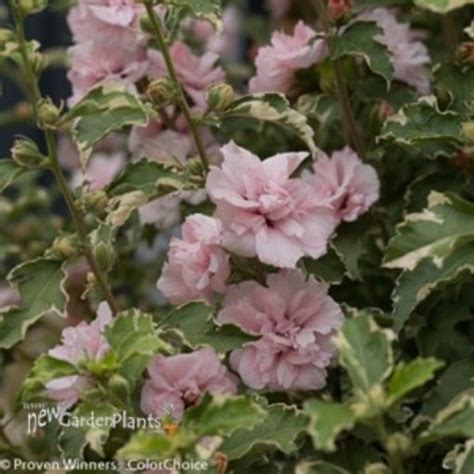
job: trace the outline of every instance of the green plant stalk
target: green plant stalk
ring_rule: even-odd
[[[84,254],[95,277],[99,288],[103,296],[109,305],[114,315],[119,312],[119,308],[108,284],[107,279],[100,269],[93,254],[87,234],[87,230],[81,214],[74,204],[74,199],[69,189],[59,163],[57,152],[57,145],[54,131],[45,127],[41,127],[44,133],[47,146],[48,156],[50,160],[51,170],[56,179],[58,186],[65,201],[72,219],[78,236],[84,248]],[[19,43],[20,52],[22,59],[24,73],[29,86],[34,115],[37,121],[40,122],[37,109],[37,105],[42,97],[36,76],[29,62],[28,57],[27,46],[23,23],[24,19],[14,4],[14,0],[9,0],[9,4],[14,18],[17,39]]]
[[[343,124],[347,137],[349,137],[351,144],[361,159],[366,162],[366,153],[364,144],[359,132],[356,121],[355,116],[353,111],[347,86],[340,63],[339,59],[331,59],[332,64],[336,80],[337,98],[339,102],[343,118]],[[322,23],[329,50],[331,54],[331,43],[332,37],[331,26],[328,18],[327,9],[324,0],[314,0],[314,6]]]
[[[145,6],[152,28],[154,35],[164,59],[169,76],[175,87],[178,95],[178,104],[187,122],[196,145],[199,156],[206,172],[209,170],[209,162],[203,141],[196,124],[192,116],[183,88],[179,80],[170,54],[168,45],[163,33],[163,30],[160,18],[154,13],[152,2],[146,1]]]
[[[397,453],[394,453],[388,448],[387,443],[388,435],[385,426],[383,415],[380,415],[375,418],[373,425],[380,441],[384,447],[388,455],[390,467],[394,474],[406,474],[403,466],[403,461]]]

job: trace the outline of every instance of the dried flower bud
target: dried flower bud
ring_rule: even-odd
[[[215,110],[222,111],[227,109],[234,100],[235,96],[235,92],[232,86],[228,84],[224,83],[220,83],[210,87],[207,94],[207,104],[210,109]]]
[[[456,61],[459,63],[468,65],[473,66],[474,64],[474,42],[465,42],[459,45],[456,52]]]
[[[60,115],[60,110],[48,97],[47,99],[42,99],[38,104],[38,115],[40,124],[46,128],[54,128],[59,119]]]
[[[47,162],[47,157],[40,152],[36,144],[30,139],[25,137],[21,137],[16,139],[13,146],[11,150],[12,159],[18,164],[23,167],[30,168],[36,168],[44,166]]]
[[[352,6],[351,4],[351,0],[329,0],[328,6],[328,10],[330,18],[334,21],[338,20],[348,15],[351,11]]]
[[[147,98],[155,105],[161,106],[167,103],[172,102],[176,94],[176,90],[174,85],[172,81],[168,78],[161,78],[152,81],[148,86],[146,93]]]

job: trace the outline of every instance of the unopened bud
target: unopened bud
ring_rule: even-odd
[[[474,42],[465,42],[459,45],[456,51],[456,61],[461,64],[464,64],[472,66],[474,65]]]
[[[19,165],[23,167],[30,168],[36,168],[44,166],[47,162],[47,157],[40,152],[36,144],[30,138],[22,137],[15,140],[14,144],[11,150],[12,159]]]
[[[363,470],[363,474],[391,474],[391,472],[389,468],[385,465],[381,463],[373,463],[365,466]]]
[[[224,83],[220,83],[210,87],[207,94],[207,104],[210,109],[220,111],[226,110],[231,104],[235,98],[235,92],[232,86],[228,84]]]
[[[174,84],[170,79],[166,78],[162,78],[151,81],[148,87],[146,93],[147,98],[155,105],[161,106],[167,103],[172,102],[176,94],[176,90]]]
[[[72,235],[63,235],[56,238],[53,243],[52,250],[53,253],[57,258],[65,260],[72,259],[78,256],[81,252],[81,246],[78,239],[75,235],[71,234]]]
[[[107,244],[104,242],[100,242],[93,247],[93,253],[100,270],[106,272],[110,271],[116,256],[115,252],[112,246]]]
[[[198,176],[202,176],[204,172],[204,166],[202,160],[199,158],[193,158],[188,160],[187,165],[187,169],[190,173],[192,175]]]
[[[411,439],[405,434],[400,432],[392,433],[388,438],[386,443],[388,451],[391,453],[395,453],[399,456],[404,457],[406,453],[408,453],[412,445]]]
[[[467,140],[468,141],[474,143],[474,122],[466,122],[462,124],[462,131],[464,136]]]
[[[97,214],[98,214],[104,211],[107,205],[108,201],[108,196],[104,190],[94,190],[87,193],[84,198],[84,201],[87,209]]]
[[[118,374],[113,374],[110,378],[108,383],[108,387],[111,393],[117,396],[121,400],[128,401],[130,397],[130,386],[127,380],[122,376]]]
[[[48,0],[18,0],[18,4],[21,11],[25,16],[28,15],[38,13],[45,9],[48,4]]]
[[[43,99],[38,103],[37,107],[40,124],[46,128],[54,128],[59,119],[60,115],[60,110],[48,97],[47,99]]]
[[[347,16],[351,11],[352,6],[351,4],[351,0],[329,0],[328,6],[328,10],[331,20],[335,21]]]
[[[8,43],[16,43],[16,40],[15,35],[12,30],[5,28],[0,28],[0,45],[5,45]],[[4,46],[2,49],[6,49]]]
[[[150,19],[147,14],[143,14],[140,18],[140,20],[139,21],[141,30],[146,33],[152,33],[153,31],[153,27],[151,22]]]

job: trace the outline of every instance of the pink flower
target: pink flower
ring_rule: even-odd
[[[144,49],[140,47],[136,48],[130,48],[130,44],[125,44],[117,42],[110,45],[103,43],[98,46],[95,41],[86,41],[69,48],[68,52],[71,58],[71,68],[67,75],[73,87],[73,95],[69,103],[74,104],[93,87],[104,82],[114,82],[123,84],[133,91],[135,82],[144,76],[148,65]]]
[[[181,304],[196,299],[201,298],[208,302],[212,302],[213,293],[224,293],[226,286],[226,281],[230,274],[229,256],[220,248],[222,228],[221,223],[216,219],[200,214],[195,214],[187,218],[182,228],[183,239],[174,238],[171,240],[168,260],[163,269],[162,274],[157,284],[158,289],[169,299],[172,304]]]
[[[175,41],[170,48],[170,53],[179,79],[188,95],[192,98],[197,106],[201,107],[205,106],[206,100],[206,92],[209,87],[214,84],[223,81],[225,77],[224,71],[219,67],[215,65],[218,59],[218,55],[212,52],[207,52],[203,55],[199,57],[193,54],[187,45],[181,41]],[[162,54],[158,51],[154,50],[150,50],[148,54],[150,61],[150,66],[149,73],[152,77],[156,78],[168,76],[167,69]]]
[[[317,197],[311,186],[300,179],[291,179],[290,176],[308,155],[307,153],[290,153],[278,154],[264,161],[232,142],[220,149],[225,157],[221,168],[212,167],[207,179],[207,190],[211,200],[217,205],[216,216],[221,219],[224,228],[223,241],[226,248],[235,253],[248,257],[257,256],[262,262],[279,267],[294,267],[299,259],[306,255],[317,258],[325,254],[328,240],[335,229],[337,221],[328,205],[318,203]]]
[[[139,214],[141,225],[150,224],[161,230],[169,229],[179,223],[181,214],[180,209],[181,198],[179,193],[172,193],[152,201],[139,208]]]
[[[301,21],[295,27],[293,37],[282,32],[274,32],[271,41],[271,45],[259,49],[255,62],[257,75],[250,80],[249,86],[252,93],[270,91],[276,91],[284,93],[289,93],[294,84],[295,72],[309,67],[324,60],[328,53],[326,41],[322,39],[314,40],[317,33]]]
[[[81,362],[87,360],[99,360],[104,357],[109,349],[109,345],[103,334],[104,328],[112,322],[112,314],[108,305],[104,301],[98,306],[97,318],[89,324],[82,322],[74,327],[69,327],[63,330],[62,337],[62,344],[55,347],[48,351],[48,355],[54,358],[68,362],[76,366]],[[49,381],[46,385],[48,396],[54,400],[64,402],[64,407],[69,407],[75,404],[83,391],[90,387],[89,381],[86,376],[78,375],[60,377]]]
[[[96,190],[105,188],[122,169],[125,164],[125,158],[123,154],[119,152],[110,155],[103,153],[96,153],[90,158],[85,172],[78,169],[73,174],[71,180],[72,187],[75,188],[87,182],[89,183],[91,189]]]
[[[314,390],[322,388],[326,383],[326,368],[335,354],[335,350],[331,340],[344,318],[340,306],[327,295],[327,286],[310,277],[307,281],[299,270],[283,270],[276,274],[268,275],[266,288],[253,280],[228,287],[223,307],[217,317],[219,322],[236,324],[248,333],[262,336],[258,341],[246,344],[240,349],[233,351],[230,358],[232,368],[238,372],[244,382],[253,389]]]
[[[399,80],[413,87],[421,94],[429,94],[431,90],[427,67],[431,62],[427,47],[420,41],[417,41],[415,33],[407,23],[399,23],[393,13],[387,9],[382,8],[378,8],[373,10],[364,12],[356,18],[357,20],[370,21],[375,21],[383,31],[383,35],[376,36],[376,39],[387,47],[393,55],[392,60],[394,68],[394,77]]]
[[[378,200],[380,184],[376,172],[372,166],[363,164],[355,153],[348,146],[341,150],[333,153],[330,159],[322,152],[314,166],[314,175],[305,175],[305,179],[313,186],[320,201],[330,204],[339,220],[351,222],[355,220],[369,209],[373,203]]]
[[[141,396],[141,408],[144,413],[159,417],[169,415],[173,417],[176,422],[182,418],[185,407],[199,403],[205,392],[213,394],[235,394],[237,390],[236,379],[220,361],[214,349],[206,347],[188,354],[179,354],[174,356],[166,357],[159,355],[155,357],[148,367],[149,378],[145,382]]]

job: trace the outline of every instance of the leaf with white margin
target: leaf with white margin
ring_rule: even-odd
[[[383,31],[375,22],[367,21],[357,21],[344,28],[342,32],[333,38],[332,47],[332,58],[337,59],[348,55],[362,57],[371,71],[385,79],[388,88],[393,77],[394,69],[391,59],[391,54],[385,45],[378,41],[377,36],[383,36]]]
[[[210,346],[220,353],[225,353],[231,350],[242,347],[243,344],[254,341],[258,338],[245,333],[237,326],[230,324],[219,325],[214,321],[212,308],[200,302],[191,302],[177,308],[160,320],[160,326],[164,329],[169,328],[176,332],[185,343],[193,348],[204,346]]]
[[[164,0],[164,4],[187,10],[193,16],[207,20],[220,28],[221,22],[221,0]]]
[[[442,268],[445,260],[455,249],[474,241],[474,204],[461,198],[454,194],[445,194],[433,192],[428,197],[428,207],[421,213],[408,214],[403,222],[397,226],[397,233],[390,241],[384,259],[384,268],[399,268],[413,271],[422,260],[429,257],[437,268]]]
[[[396,285],[392,295],[393,307],[394,328],[397,332],[402,328],[413,310],[434,291],[446,284],[456,280],[462,273],[467,272],[474,273],[474,241],[455,249],[449,254],[444,259],[440,266],[436,265],[431,257],[426,257],[417,264],[413,270],[406,270],[398,277]]]
[[[346,320],[334,340],[339,351],[339,362],[347,370],[352,381],[354,390],[356,395],[364,397],[373,389],[380,386],[393,370],[393,354],[391,346],[393,335],[391,331],[381,329],[371,316],[363,313],[353,318]]]
[[[336,448],[335,442],[337,437],[342,431],[350,429],[355,425],[355,417],[350,408],[343,404],[313,399],[306,402],[304,406],[304,413],[309,416],[310,421],[308,429],[309,434],[312,436],[315,448],[319,450],[333,452]]]
[[[128,164],[124,169],[112,182],[107,188],[106,191],[109,197],[108,212],[106,222],[114,228],[122,226],[128,219],[133,211],[155,199],[175,192],[187,189],[196,189],[196,187],[187,182],[185,178],[163,164],[145,159]]]
[[[430,426],[420,436],[420,441],[424,444],[438,439],[447,438],[474,438],[474,391],[468,390],[457,397],[446,407],[438,413]]]
[[[387,119],[382,129],[381,134],[377,137],[377,141],[389,141],[400,145],[409,147],[414,145],[425,146],[435,145],[439,148],[439,144],[456,144],[461,142],[462,118],[459,114],[453,111],[440,111],[437,99],[433,96],[426,96],[421,98],[416,102],[404,105],[398,112]],[[436,155],[436,150],[431,150]]]
[[[262,93],[245,96],[232,103],[226,110],[222,118],[243,117],[251,117],[266,122],[273,123],[291,131],[298,136],[307,146],[313,156],[317,154],[317,148],[314,141],[314,131],[309,125],[306,117],[302,114],[291,107],[289,101],[283,94],[277,93]]]
[[[67,276],[64,267],[64,262],[43,258],[38,258],[19,265],[12,270],[7,278],[10,284],[17,286],[21,296],[21,306],[8,308],[0,312],[0,348],[10,348],[24,337],[28,328],[42,317],[49,313],[54,313],[63,317],[68,299],[64,286]]]
[[[453,474],[472,474],[474,471],[474,438],[466,442],[464,446],[462,451],[458,454],[454,461],[454,465]]]
[[[306,428],[307,422],[306,418],[293,406],[289,406],[282,403],[266,406],[265,408],[269,414],[250,431],[247,429],[241,429],[236,431],[228,438],[223,443],[219,448],[219,451],[225,454],[229,460],[239,459],[251,451],[268,448],[276,448],[285,453],[289,454],[297,449],[295,442],[298,435]]]
[[[133,385],[141,376],[145,368],[157,352],[171,352],[172,348],[168,344],[161,340],[159,332],[155,329],[155,325],[151,315],[142,312],[136,309],[133,309],[119,314],[110,325],[105,328],[105,336],[110,346],[113,350],[116,356],[122,375]]]
[[[67,113],[62,122],[73,120],[72,135],[80,153],[82,166],[85,166],[92,151],[93,146],[113,131],[120,131],[124,126],[139,125],[143,126],[148,123],[151,112],[135,95],[128,93],[124,85],[114,84],[105,84],[94,88],[88,93]]]
[[[14,182],[14,180],[27,171],[26,169],[19,166],[13,160],[7,159],[0,159],[0,193],[2,192],[9,186]]]
[[[323,461],[302,461],[297,465],[295,470],[295,474],[350,474],[349,472],[341,467],[334,464]]]
[[[418,358],[406,363],[400,363],[395,369],[390,379],[388,389],[388,403],[393,404],[415,389],[420,387],[433,378],[436,371],[444,365],[443,362],[433,358]]]
[[[469,5],[474,4],[474,0],[415,0],[416,5],[422,8],[428,9],[437,13],[446,13],[452,10],[460,8]]]

